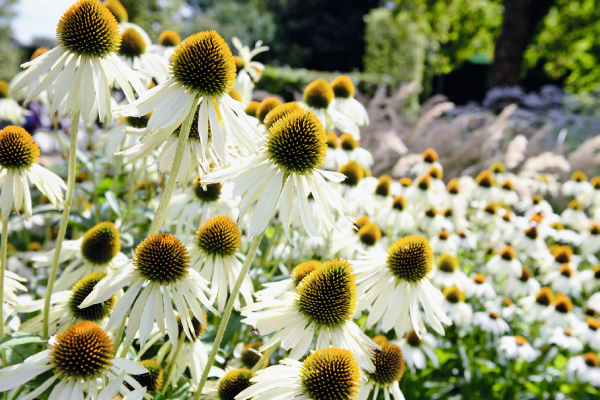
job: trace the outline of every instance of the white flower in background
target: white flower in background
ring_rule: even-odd
[[[81,279],[69,290],[62,291],[53,293],[51,299],[51,308],[49,314],[49,334],[54,335],[58,334],[75,323],[82,321],[91,321],[102,327],[106,326],[110,313],[113,309],[118,297],[117,293],[102,303],[93,305],[89,307],[80,309],[79,306],[83,300],[89,295],[97,283],[108,274],[103,271],[97,271]],[[22,324],[19,331],[29,333],[42,334],[43,313],[29,319]],[[19,313],[29,313],[35,311],[42,310],[44,306],[44,299],[39,299],[25,304],[19,308]]]
[[[121,246],[119,229],[111,222],[101,222],[86,232],[82,238],[68,241],[64,241],[59,258],[59,263],[66,264],[62,273],[55,283],[55,290],[61,291],[70,288],[80,279],[98,271],[111,272],[128,262],[128,257],[120,252]],[[33,257],[35,268],[47,267],[51,265],[54,255],[54,249],[44,254],[40,254]]]
[[[328,148],[328,158],[333,158],[336,162],[331,164],[332,169],[337,169],[351,160],[356,161],[367,168],[371,168],[375,162],[372,155],[368,150],[361,148],[358,140],[354,138],[354,136],[348,133],[342,133],[339,138],[339,146],[332,148]],[[327,136],[328,146],[331,139],[331,136],[336,134],[330,131]]]
[[[502,203],[509,206],[513,206],[519,202],[519,197],[515,189],[513,182],[510,180],[506,180],[501,183],[499,193],[499,197]]]
[[[442,323],[450,324],[451,322],[444,312],[441,306],[443,297],[440,291],[433,286],[429,280],[429,276],[433,266],[433,254],[426,238],[415,236],[408,236],[392,244],[387,251],[377,250],[368,253],[351,262],[355,269],[358,283],[357,294],[358,298],[357,313],[371,307],[366,323],[368,328],[381,320],[381,328],[385,333],[394,327],[396,335],[400,336],[411,330],[415,330],[421,338],[426,332],[424,318],[438,334],[444,335]],[[420,305],[424,310],[423,314],[419,309]]]
[[[239,56],[235,57],[237,74],[235,83],[235,87],[241,95],[243,104],[248,104],[252,99],[252,94],[255,84],[260,78],[265,67],[262,63],[251,60],[258,54],[269,50],[269,46],[262,46],[262,41],[255,42],[255,48],[251,50],[248,46],[244,46],[236,36],[232,37],[232,42],[238,51]]]
[[[374,359],[374,363],[376,367],[374,372],[366,372],[358,394],[356,400],[367,400],[373,391],[375,399],[380,390],[384,392],[384,398],[388,399],[392,396],[394,400],[404,400],[405,398],[400,389],[399,382],[403,377],[405,369],[405,362],[402,350],[395,344],[389,342],[381,343],[381,351],[376,354]]]
[[[500,345],[498,346],[499,350],[505,353],[508,359],[512,359],[521,358],[528,362],[532,362],[539,356],[539,352],[530,345],[525,337],[518,335],[514,336],[505,336],[500,338]]]
[[[8,126],[0,131],[0,179],[4,178],[0,200],[0,209],[2,217],[8,219],[12,208],[18,213],[24,206],[24,217],[27,222],[32,215],[32,205],[29,182],[33,183],[44,194],[57,210],[62,209],[63,195],[62,191],[66,186],[60,177],[43,167],[37,164],[40,153],[38,145],[24,128],[14,126]]]
[[[498,201],[499,198],[498,187],[495,186],[496,183],[493,174],[488,170],[484,170],[478,174],[475,180],[476,186],[471,190],[470,195],[470,199],[485,204]]]
[[[169,79],[169,71],[167,59],[163,56],[159,54],[148,51],[152,45],[151,39],[145,31],[138,25],[126,22],[120,24],[121,44],[119,51],[122,59],[128,66],[134,70],[151,71],[154,75],[153,77],[159,85],[165,82]],[[148,83],[151,80],[147,79]]]
[[[583,253],[592,254],[597,254],[600,250],[600,223],[596,222],[591,222],[589,226],[582,230],[580,235],[581,241],[579,244],[581,249]]]
[[[469,293],[470,296],[478,298],[486,298],[488,299],[493,298],[497,295],[493,287],[487,280],[485,275],[476,273],[472,277],[474,284],[470,287],[471,291]]]
[[[458,329],[459,336],[464,336],[470,328],[473,316],[473,310],[471,305],[465,302],[465,293],[456,286],[454,285],[443,289],[444,300],[442,304],[444,311],[452,322]]]
[[[353,135],[356,140],[360,139],[360,131],[358,125],[350,118],[340,112],[332,106],[335,94],[330,84],[323,78],[318,78],[307,86],[304,91],[303,97],[304,103],[308,109],[312,110],[320,121],[324,128],[328,131],[334,127],[345,133],[349,133]]]
[[[582,286],[578,271],[570,267],[569,263],[565,263],[560,266],[558,270],[554,270],[547,273],[543,278],[542,283],[550,286],[553,291],[567,294],[574,297],[579,297],[582,290]]]
[[[415,179],[412,185],[406,189],[404,196],[409,204],[413,208],[415,212],[420,212],[427,209],[430,209],[437,206],[441,203],[441,199],[437,195],[432,186],[431,178],[427,173]]]
[[[115,357],[112,338],[94,322],[84,321],[73,325],[57,336],[51,338],[48,343],[50,348],[28,358],[22,363],[0,369],[0,392],[4,392],[23,385],[47,371],[51,371],[51,376],[23,398],[29,400],[38,397],[56,382],[49,396],[50,399],[84,399],[84,389],[87,393],[86,400],[106,400],[116,397],[118,393],[132,400],[141,400],[146,390],[128,374],[143,374],[149,372],[143,366],[124,358]],[[125,382],[135,390],[132,391],[125,386]]]
[[[521,180],[525,185],[529,187],[534,194],[538,194],[542,196],[548,195],[553,196],[557,195],[561,186],[557,179],[557,175],[545,173],[538,173],[534,171],[523,171],[520,174]]]
[[[586,293],[591,293],[595,291],[600,287],[600,264],[597,264],[590,269],[586,269],[578,273],[578,277]]]
[[[559,292],[555,297],[552,305],[544,310],[540,314],[540,319],[545,322],[549,326],[560,326],[564,328],[576,326],[581,322],[579,320],[573,311],[573,304],[570,298]]]
[[[199,272],[201,277],[210,282],[213,294],[210,299],[211,304],[216,297],[218,311],[223,313],[228,296],[235,284],[242,268],[242,264],[235,254],[241,248],[241,235],[237,226],[229,216],[219,215],[205,222],[197,231],[194,243],[187,246],[190,257],[190,265]],[[247,304],[252,304],[253,286],[249,275],[246,275],[239,292]],[[235,310],[240,310],[239,296],[235,301],[234,306]]]
[[[229,94],[232,89],[235,76],[235,64],[230,50],[223,38],[213,31],[206,31],[189,36],[175,50],[170,59],[171,78],[140,96],[135,102],[121,107],[116,111],[119,116],[143,116],[154,110],[148,122],[147,131],[140,141],[147,147],[157,148],[170,138],[194,109],[198,113],[194,121],[199,143],[196,156],[200,155],[206,160],[211,153],[219,163],[227,159],[226,137],[241,149],[254,153],[258,151],[258,145],[254,142],[260,138],[259,132],[250,122],[241,103],[233,99]],[[185,171],[189,165],[183,164]],[[211,133],[209,142],[209,128]],[[170,150],[169,155],[174,156]]]
[[[533,296],[538,293],[541,287],[540,283],[534,278],[530,270],[523,268],[521,274],[518,278],[510,275],[507,280],[503,285],[504,289],[506,295],[513,297],[519,298],[529,296]]]
[[[440,254],[445,253],[452,254],[456,254],[458,247],[458,235],[451,233],[447,229],[442,228],[437,234],[430,239],[430,243],[432,250],[435,254]]]
[[[134,340],[135,334],[139,331],[140,347],[144,346],[152,330],[155,320],[161,333],[165,335],[165,326],[174,347],[178,341],[176,317],[172,303],[174,301],[181,318],[183,329],[187,337],[193,339],[195,335],[191,318],[195,317],[202,325],[207,326],[200,303],[216,314],[218,314],[204,293],[213,294],[207,286],[208,282],[189,266],[189,257],[187,249],[177,238],[169,234],[157,234],[148,237],[137,246],[132,261],[112,272],[97,284],[94,289],[80,304],[80,308],[88,307],[105,301],[125,286],[130,286],[116,304],[107,324],[107,331],[113,328],[127,315],[129,316],[124,346],[128,347]]]
[[[414,216],[407,210],[407,201],[403,195],[398,195],[393,197],[392,201],[389,205],[389,207],[383,207],[377,212],[376,221],[378,225],[383,227],[385,232],[391,232],[391,237],[395,237],[412,233],[414,230],[416,225]]]
[[[135,99],[131,86],[138,93],[143,93],[145,89],[141,81],[142,75],[126,66],[116,53],[121,46],[121,38],[116,20],[109,10],[97,0],[77,0],[63,15],[57,26],[57,38],[60,45],[21,66],[28,70],[14,81],[10,92],[17,92],[23,88],[27,90],[26,104],[46,89],[52,98],[50,113],[53,114],[59,111],[72,119],[75,114],[80,113],[81,118],[90,123],[98,119],[102,122],[110,122],[112,118],[111,96],[110,90],[116,80],[130,102]],[[39,77],[46,75],[38,84]]]
[[[152,44],[149,48],[149,52],[154,53],[161,55],[168,60],[174,51],[177,46],[181,43],[181,36],[177,32],[169,30],[165,30],[159,35],[158,39],[157,44]]]
[[[435,352],[437,345],[436,337],[430,333],[427,333],[421,338],[417,335],[415,331],[411,331],[406,334],[397,342],[403,353],[406,363],[413,373],[415,373],[415,369],[424,370],[427,366],[427,360],[431,361],[432,366],[437,369],[439,366],[439,360]]]
[[[473,324],[479,326],[481,330],[485,332],[489,332],[496,335],[501,335],[511,330],[508,324],[497,312],[493,311],[487,312],[476,312],[473,317]]]
[[[575,335],[574,329],[569,327],[568,328],[556,327],[548,339],[548,343],[555,345],[570,352],[572,354],[581,352],[583,349],[583,344]]]
[[[463,291],[468,292],[473,284],[471,280],[460,270],[460,264],[458,259],[454,255],[447,253],[442,253],[436,258],[435,262],[436,268],[433,269],[431,276],[431,281],[436,287],[441,288],[447,287],[455,285]]]
[[[27,97],[27,87],[12,93],[12,98],[20,102],[24,101]],[[36,97],[40,102],[46,105],[50,105],[50,100],[49,95],[47,90],[44,90]],[[31,61],[45,53],[49,51],[49,49],[45,47],[38,47],[32,54],[30,58],[30,62]],[[12,79],[9,86],[12,87],[20,78],[24,74],[28,71],[24,70],[25,71],[21,71],[16,75]],[[38,86],[45,77],[45,75],[40,76],[30,84],[33,87]],[[8,89],[6,93],[8,94]]]
[[[25,116],[30,114],[30,111],[26,110],[19,105],[16,100],[9,97],[9,87],[8,83],[4,80],[0,79],[0,121],[7,121],[13,124],[20,125],[24,125],[26,121]]]
[[[500,252],[496,254],[487,262],[486,267],[490,274],[492,274],[496,276],[505,277],[511,276],[517,278],[521,277],[523,273],[523,267],[521,262],[517,257],[516,253],[511,245],[506,245]]]
[[[564,224],[572,228],[577,231],[582,231],[588,227],[590,223],[588,218],[585,212],[584,205],[574,198],[568,205],[566,209],[561,213],[561,218]]]
[[[264,351],[279,342],[284,349],[291,351],[288,357],[294,359],[300,359],[310,348],[314,335],[319,331],[315,349],[329,348],[330,342],[333,346],[351,350],[362,368],[372,372],[375,368],[372,361],[373,351],[380,350],[380,346],[367,337],[352,320],[356,306],[356,292],[355,275],[348,261],[341,259],[334,259],[324,264],[304,278],[299,284],[295,293],[287,293],[282,300],[266,299],[242,309],[242,314],[247,318],[241,321],[252,326],[259,335],[268,335],[280,329],[273,337],[266,341],[259,351]]]
[[[425,150],[422,154],[422,160],[414,164],[411,168],[410,172],[415,176],[420,176],[426,173],[432,166],[437,168],[441,171],[443,171],[443,167],[439,161],[439,157],[437,153],[434,149],[429,148]]]
[[[596,351],[600,351],[600,321],[594,318],[587,318],[586,321],[581,323],[576,327],[575,332],[582,342],[586,344],[591,348]]]
[[[571,176],[570,180],[562,184],[561,190],[562,194],[567,197],[573,197],[585,207],[590,206],[594,193],[594,189],[592,185],[588,182],[586,174],[581,171],[575,171]]]
[[[574,373],[578,380],[582,382],[587,383],[595,387],[600,387],[600,362],[596,354],[589,352],[582,355],[576,356],[569,359],[567,367],[570,372]]]
[[[324,171],[318,169],[323,162],[326,151],[326,142],[325,133],[321,124],[313,112],[306,110],[298,110],[276,122],[270,129],[264,146],[260,154],[246,158],[242,162],[211,173],[202,178],[201,183],[208,184],[230,181],[231,185],[222,191],[223,196],[234,196],[243,195],[239,212],[238,221],[242,219],[252,203],[257,202],[253,212],[248,233],[249,237],[255,237],[266,229],[279,202],[279,213],[287,238],[291,241],[289,228],[294,204],[299,207],[302,222],[309,236],[320,244],[325,243],[317,229],[323,226],[329,234],[332,229],[341,232],[329,206],[335,208],[342,216],[351,213],[350,209],[344,200],[323,178],[339,183],[344,178],[343,174]],[[308,206],[307,198],[311,193],[318,207],[318,215],[313,215]]]
[[[278,399],[283,400],[294,399],[317,399],[332,398],[342,400],[356,399],[359,391],[361,377],[358,365],[352,352],[341,348],[329,347],[317,351],[308,356],[302,363],[288,358],[280,361],[280,365],[272,366],[257,372],[255,377],[249,380],[254,384],[236,396],[236,400],[257,399]]]
[[[352,120],[356,125],[360,126],[369,125],[369,118],[366,109],[359,101],[354,98],[355,92],[355,87],[352,81],[348,76],[340,75],[331,82],[331,86],[335,96],[331,103],[331,108],[333,108]]]

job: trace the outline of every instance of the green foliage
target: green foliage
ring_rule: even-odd
[[[129,21],[140,26],[155,40],[163,30],[170,30],[179,31],[181,27],[181,23],[175,18],[177,12],[184,2],[184,0],[120,0],[128,13]]]
[[[597,38],[600,34],[600,0],[557,0],[544,20],[542,29],[532,44],[527,49],[525,55],[525,68],[533,68],[539,63],[543,63],[545,71],[553,78],[558,79],[566,76],[565,83],[565,88],[570,91],[582,93],[590,91],[597,88],[600,77],[600,45]]]
[[[7,80],[9,80],[19,72],[19,51],[11,44],[12,34],[12,30],[10,24],[11,19],[14,15],[13,6],[18,0],[0,0],[0,61],[0,78]]]

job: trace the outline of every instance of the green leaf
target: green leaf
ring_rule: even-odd
[[[123,216],[119,202],[117,197],[114,192],[110,191],[112,190],[107,190],[105,193],[105,197],[112,210],[120,217],[122,217]]]
[[[19,335],[14,337],[8,336],[0,340],[0,349],[10,348],[16,346],[24,344],[37,343],[45,343],[48,339],[41,337],[37,335]]]

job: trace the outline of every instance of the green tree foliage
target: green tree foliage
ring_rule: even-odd
[[[11,19],[14,15],[13,6],[18,0],[0,0],[0,78],[10,80],[19,70],[19,52],[11,43],[12,38]]]
[[[129,21],[140,26],[155,40],[163,30],[170,30],[179,31],[181,28],[181,18],[178,18],[177,13],[181,6],[184,4],[185,0],[120,0],[128,13]]]
[[[525,68],[534,68],[538,63],[542,63],[546,72],[553,78],[557,79],[565,77],[565,88],[570,91],[582,93],[596,89],[600,80],[600,44],[598,40],[600,33],[600,0],[557,0],[544,20],[542,29],[525,53]]]

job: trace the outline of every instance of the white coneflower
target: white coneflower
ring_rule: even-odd
[[[355,268],[359,285],[357,290],[359,302],[357,308],[357,313],[372,306],[366,322],[369,328],[382,319],[382,329],[386,332],[394,327],[397,336],[402,336],[406,332],[414,329],[421,338],[425,333],[424,318],[438,334],[444,334],[442,323],[448,324],[452,323],[441,308],[442,293],[432,285],[429,278],[433,263],[433,254],[426,238],[415,236],[409,236],[399,240],[390,246],[387,252],[379,250],[372,251],[352,262]],[[424,315],[419,309],[419,304],[424,308]]]
[[[577,325],[581,322],[579,320],[573,311],[573,304],[570,298],[560,292],[556,296],[552,305],[541,312],[540,315],[541,320],[550,326],[560,326],[564,328]]]
[[[249,343],[240,342],[233,348],[234,365],[238,365],[240,368],[244,368],[253,369],[260,360],[263,355],[267,353],[266,351],[260,352],[257,350],[263,345],[263,341],[255,341],[257,342]],[[260,366],[261,369],[267,367],[270,359],[265,359],[263,363]]]
[[[516,277],[509,275],[508,280],[506,281],[504,286],[505,294],[512,297],[517,297],[517,298],[535,295],[537,293],[538,293],[541,287],[540,283],[534,278],[530,270],[523,268],[520,276]]]
[[[275,282],[268,282],[263,284],[264,288],[254,294],[259,299],[278,298],[286,292],[291,292],[295,291],[299,284],[303,279],[322,266],[323,264],[315,260],[310,260],[312,261],[305,262],[298,265],[291,271],[290,278]]]
[[[583,253],[592,254],[597,254],[600,250],[600,223],[596,222],[592,222],[587,228],[580,233],[581,242],[579,244],[581,249]]]
[[[510,328],[507,322],[502,319],[498,312],[494,311],[487,312],[476,312],[473,317],[473,324],[479,326],[481,330],[485,332],[489,332],[496,335],[500,335],[508,332]]]
[[[406,190],[405,196],[410,205],[412,204],[416,212],[419,212],[437,206],[441,203],[441,199],[436,196],[436,192],[433,189],[430,175],[426,174],[415,179],[412,186]]]
[[[543,215],[551,215],[553,212],[552,206],[539,194],[534,194],[533,196],[524,198],[515,206],[516,209],[524,212],[526,217],[529,217],[533,214],[541,213]]]
[[[521,358],[528,362],[532,362],[539,356],[539,352],[530,345],[525,337],[518,335],[514,336],[505,336],[500,338],[500,343],[498,347],[499,350],[505,353],[507,358],[512,359]]]
[[[385,232],[390,231],[392,237],[396,237],[399,235],[406,235],[412,233],[415,228],[415,217],[408,211],[406,198],[402,195],[398,195],[393,197],[391,204],[387,207],[383,207],[377,212],[376,219],[377,222],[380,226],[385,227]]]
[[[0,121],[8,121],[13,124],[24,125],[26,121],[25,116],[26,115],[30,114],[30,112],[22,108],[17,102],[17,101],[9,97],[9,87],[8,83],[4,80],[0,79]]]
[[[572,270],[576,270],[581,260],[579,256],[573,254],[573,251],[570,246],[566,245],[560,246],[553,246],[551,253],[547,255],[544,259],[540,260],[540,268],[542,272],[554,271],[560,269],[562,265],[567,264]]]
[[[600,361],[597,355],[589,351],[588,353],[570,358],[567,364],[567,368],[576,375],[577,379],[584,383],[588,383],[595,387],[600,387]]]
[[[572,227],[575,231],[582,231],[589,226],[589,220],[585,212],[584,204],[576,199],[573,199],[568,205],[566,209],[562,212],[561,217],[562,221],[568,226]]]
[[[112,222],[102,222],[89,229],[81,239],[64,242],[59,255],[59,263],[67,263],[60,277],[55,284],[55,290],[64,290],[71,287],[77,281],[94,272],[100,271],[111,272],[124,264],[129,260],[121,251],[120,232]],[[55,250],[51,250],[47,253],[34,256],[34,268],[47,267],[51,265]]]
[[[148,124],[147,130],[142,142],[151,144],[155,149],[168,139],[192,112],[198,112],[196,124],[199,140],[199,153],[207,159],[210,151],[216,157],[216,161],[224,162],[226,158],[226,135],[241,148],[254,153],[258,151],[258,145],[254,142],[260,138],[259,132],[250,122],[241,103],[233,99],[228,93],[232,90],[235,77],[235,63],[230,50],[223,38],[213,31],[206,31],[189,36],[175,49],[170,59],[171,78],[140,96],[135,102],[119,108],[116,113],[122,116],[143,116],[154,110]],[[209,126],[212,139],[209,142]]]
[[[157,43],[150,46],[149,49],[150,52],[155,53],[162,55],[165,59],[169,59],[176,47],[180,44],[182,40],[180,35],[176,32],[171,30],[165,30],[161,32],[158,38]]]
[[[404,400],[405,398],[400,389],[399,382],[403,377],[405,369],[405,362],[402,350],[396,345],[389,342],[381,343],[381,351],[374,356],[375,371],[366,373],[364,378],[365,382],[362,385],[356,398],[358,400],[367,400],[373,392],[373,398],[377,399],[378,392],[383,390],[384,398],[388,399],[392,396],[394,400]]]
[[[208,282],[189,266],[189,257],[187,249],[177,238],[169,234],[156,234],[148,237],[136,247],[133,260],[111,273],[96,285],[94,289],[81,304],[80,308],[103,302],[125,286],[130,285],[123,297],[118,301],[107,324],[108,331],[120,323],[124,316],[129,315],[126,337],[124,343],[127,348],[133,341],[138,328],[140,344],[143,348],[155,321],[164,336],[166,318],[166,330],[173,345],[177,343],[177,326],[172,302],[175,302],[177,310],[180,314],[183,327],[188,338],[195,338],[188,306],[191,310],[192,317],[196,317],[202,324],[206,325],[200,302],[216,314],[219,314],[212,306],[205,293],[213,294],[207,286]]]
[[[97,271],[81,279],[69,290],[58,292],[52,294],[51,303],[52,307],[49,314],[49,334],[53,335],[57,334],[77,322],[82,321],[91,321],[96,323],[102,327],[106,325],[110,312],[112,311],[117,300],[117,295],[114,295],[102,303],[93,305],[89,307],[80,309],[79,306],[83,300],[89,295],[100,280],[106,277],[107,273],[103,271]],[[38,334],[42,332],[42,319],[43,315],[39,314],[23,323],[20,328],[22,332]],[[44,299],[33,301],[19,308],[19,312],[24,313],[29,313],[33,311],[42,310],[44,305]]]
[[[0,392],[4,392],[23,385],[47,371],[51,373],[50,377],[27,395],[26,399],[32,399],[42,394],[56,382],[48,398],[53,399],[84,399],[84,387],[87,392],[86,399],[94,400],[114,398],[119,392],[124,396],[132,394],[130,398],[140,399],[146,390],[128,374],[148,374],[148,370],[137,363],[114,355],[113,342],[111,337],[94,322],[84,321],[71,326],[60,334],[49,340],[50,348],[27,358],[23,363],[0,369]],[[133,393],[125,386],[125,382],[134,389]]]
[[[533,320],[542,321],[545,316],[552,311],[554,300],[555,302],[555,296],[552,290],[548,287],[544,286],[536,293],[520,299],[518,302],[523,308],[527,320],[535,321]]]
[[[205,222],[197,231],[194,243],[187,247],[190,257],[190,265],[199,272],[201,277],[210,282],[213,295],[210,299],[211,303],[216,299],[219,312],[223,311],[228,298],[228,294],[233,289],[243,265],[235,254],[241,248],[241,235],[235,223],[229,216],[219,215]],[[247,304],[252,304],[253,286],[249,275],[246,275],[240,289],[240,293]],[[240,309],[239,297],[235,299],[234,306],[236,310]]]
[[[326,141],[324,129],[315,114],[309,110],[298,110],[276,122],[270,129],[263,149],[259,155],[248,157],[240,163],[209,174],[202,178],[202,184],[220,183],[226,181],[231,181],[229,195],[243,195],[238,220],[241,220],[252,203],[257,202],[253,214],[248,233],[251,238],[266,230],[280,198],[280,216],[287,238],[291,241],[289,228],[293,206],[298,205],[303,224],[309,236],[322,245],[324,242],[317,228],[323,225],[328,233],[333,229],[341,233],[329,206],[334,208],[342,215],[350,213],[350,209],[344,200],[323,178],[340,183],[344,178],[344,174],[323,171],[318,168],[323,162],[326,151]],[[318,207],[319,215],[312,215],[307,199],[311,193]]]
[[[512,276],[518,278],[522,276],[523,272],[523,267],[521,262],[517,257],[516,253],[512,246],[506,245],[499,253],[495,255],[487,262],[486,267],[489,273],[502,277]]]
[[[433,166],[443,171],[443,167],[439,161],[439,157],[436,151],[430,148],[425,150],[422,154],[422,160],[414,164],[411,168],[410,172],[416,176],[419,176],[426,173],[429,169],[429,168]]]
[[[457,328],[459,336],[464,336],[470,328],[473,316],[473,310],[471,305],[465,302],[465,293],[456,286],[454,285],[443,289],[444,300],[442,304],[444,310],[448,317]]]
[[[498,189],[495,185],[496,183],[493,174],[488,170],[484,170],[478,174],[475,180],[476,181],[476,185],[472,190],[470,194],[471,200],[475,200],[479,202],[483,202],[484,204],[497,201],[498,199]]]
[[[581,341],[576,337],[573,328],[569,327],[568,328],[556,327],[548,339],[548,343],[555,345],[572,353],[580,353],[583,349],[583,345]]]
[[[249,380],[254,384],[236,396],[234,400],[259,399],[325,399],[348,400],[356,398],[361,379],[358,365],[352,353],[344,349],[332,347],[319,350],[308,356],[302,363],[289,358],[280,361],[280,365],[272,366],[257,372],[255,377]]]
[[[356,124],[359,126],[369,125],[369,118],[365,107],[358,101],[354,97],[355,91],[355,87],[352,81],[348,76],[340,75],[331,82],[331,86],[335,96],[330,106],[352,120]]]
[[[25,88],[18,91],[12,92],[12,98],[20,102],[24,101],[27,97],[27,89]],[[45,90],[36,96],[39,101],[45,105],[50,105],[49,93]],[[49,51],[49,49],[45,47],[38,47],[32,54],[29,61],[31,61],[45,53]],[[9,86],[13,86],[14,82],[18,81],[22,75],[28,71],[23,70],[13,77]],[[35,79],[30,85],[34,87],[40,84],[40,82],[45,78],[45,74]],[[8,86],[6,92],[8,95]]]
[[[562,186],[561,191],[563,195],[569,197],[573,197],[580,202],[585,206],[590,205],[594,192],[593,186],[587,181],[587,177],[585,173],[579,170],[574,172],[571,176],[569,181],[565,182]]]
[[[427,358],[431,361],[432,366],[437,369],[439,366],[439,360],[435,352],[437,345],[436,337],[430,333],[427,333],[421,338],[417,335],[415,331],[409,331],[397,342],[403,353],[406,363],[414,374],[416,368],[421,370],[427,368]]]
[[[435,262],[436,268],[433,269],[430,280],[437,287],[441,288],[455,285],[463,291],[469,291],[473,283],[460,269],[460,264],[458,259],[454,255],[447,253],[442,253],[437,257]]]
[[[121,45],[119,49],[119,53],[124,62],[132,69],[150,71],[154,73],[153,77],[159,85],[165,82],[169,79],[168,61],[162,55],[154,53],[148,51],[152,45],[152,43],[147,33],[139,26],[134,23],[120,23]]]
[[[369,179],[366,175],[366,170],[358,161],[350,160],[338,169],[338,173],[344,174],[345,178],[338,187],[341,194],[342,198],[349,199],[348,203],[355,213],[363,213],[373,215],[375,211],[375,202],[373,198],[372,190],[369,190]]]
[[[432,250],[436,254],[440,254],[445,253],[452,254],[456,254],[458,247],[458,235],[454,234],[443,228],[439,232],[439,233],[431,238],[430,243]]]
[[[600,287],[600,263],[591,268],[582,271],[578,273],[578,277],[583,287],[587,293],[591,293]]]
[[[235,217],[235,208],[231,202],[231,199],[224,199],[221,193],[222,189],[222,185],[218,183],[204,185],[200,182],[201,178],[199,175],[193,179],[191,187],[187,187],[182,193],[176,194],[171,198],[164,224],[166,228],[175,225],[173,233],[178,234],[183,232],[185,238],[189,238],[193,233],[193,229],[203,224],[210,219],[218,215],[226,215],[231,217]]]
[[[265,67],[262,63],[251,60],[258,54],[269,50],[269,46],[262,46],[262,41],[255,42],[255,48],[251,50],[248,46],[244,46],[237,37],[233,37],[232,42],[238,51],[239,56],[235,58],[236,64],[237,74],[235,83],[235,87],[241,95],[243,104],[248,104],[252,99],[252,94],[255,84],[259,79]]]
[[[510,180],[506,180],[501,183],[499,190],[499,197],[502,203],[509,206],[513,206],[519,202],[519,197],[515,189],[513,182]]]
[[[582,286],[581,281],[578,276],[578,271],[574,269],[567,263],[560,265],[559,269],[548,272],[544,277],[542,283],[551,287],[553,291],[565,293],[574,297],[579,297],[582,291]]]
[[[3,218],[9,218],[12,207],[18,212],[24,207],[24,215],[26,222],[32,215],[32,203],[28,180],[39,189],[58,210],[62,209],[63,195],[62,191],[66,186],[60,177],[43,167],[37,164],[40,153],[38,145],[24,128],[14,126],[8,126],[0,131],[0,178],[4,178],[0,200],[0,210]]]
[[[303,98],[305,105],[316,114],[317,117],[321,122],[325,129],[329,130],[334,127],[338,129],[342,132],[346,132],[352,134],[355,139],[360,139],[360,131],[358,126],[353,120],[336,109],[332,106],[335,95],[334,91],[330,84],[323,78],[318,78],[307,86],[304,91]],[[328,120],[331,121],[332,126],[328,126]]]
[[[497,295],[492,285],[487,281],[486,276],[482,274],[477,273],[472,275],[472,279],[474,283],[471,287],[471,291],[469,294],[477,298],[493,298]]]
[[[540,232],[536,226],[530,226],[524,230],[518,230],[511,241],[512,246],[516,249],[526,254],[530,257],[536,259],[545,258],[548,254],[548,248],[545,242],[545,238],[540,233]]]
[[[281,329],[258,350],[262,351],[280,342],[284,349],[291,349],[290,358],[299,359],[308,351],[314,335],[319,332],[316,344],[317,349],[328,347],[331,342],[334,346],[351,350],[361,367],[371,372],[375,369],[372,362],[373,352],[381,348],[368,338],[352,320],[356,306],[356,292],[355,275],[349,263],[343,259],[334,259],[324,264],[303,279],[298,286],[296,293],[286,295],[283,300],[266,299],[245,308],[241,314],[247,317],[243,322],[253,326],[259,335],[267,335]]]
[[[454,213],[461,214],[465,214],[468,206],[468,200],[461,190],[459,178],[452,178],[446,186],[446,194],[444,197],[444,206],[453,210]]]
[[[140,79],[142,75],[126,66],[116,53],[122,44],[117,21],[107,8],[97,0],[77,0],[62,16],[57,27],[58,46],[22,66],[28,70],[13,83],[12,93],[27,87],[28,96],[24,102],[28,102],[44,90],[52,93],[51,115],[60,110],[71,118],[79,113],[82,119],[91,123],[98,119],[103,122],[112,120],[112,111],[110,90],[116,80],[130,102],[134,100],[133,87],[137,93],[143,93],[145,89]],[[39,84],[35,84],[41,75],[46,76]]]
[[[586,344],[591,348],[596,351],[600,351],[600,321],[594,318],[587,318],[586,321],[579,324],[576,330],[576,334],[581,338],[582,342]]]
[[[590,242],[585,243],[591,245],[595,244],[596,240],[594,240],[592,231],[586,233],[586,231],[580,233],[570,229],[566,229],[563,223],[558,219],[550,224],[549,229],[549,235],[555,242],[559,243],[563,243],[570,244],[574,246],[581,245],[584,238],[591,239]],[[586,247],[582,247],[582,253],[586,254],[587,250]],[[556,218],[547,218],[549,221]],[[598,231],[600,234],[600,226],[598,226]],[[553,214],[559,219],[561,218]],[[593,230],[593,226],[589,228]],[[589,233],[593,237],[588,236]]]
[[[330,152],[336,160],[339,167],[347,162],[351,160],[357,161],[366,168],[370,168],[373,166],[374,162],[372,154],[367,150],[360,147],[360,142],[348,133],[342,133],[339,138],[339,147],[332,150],[328,151],[328,157]]]

